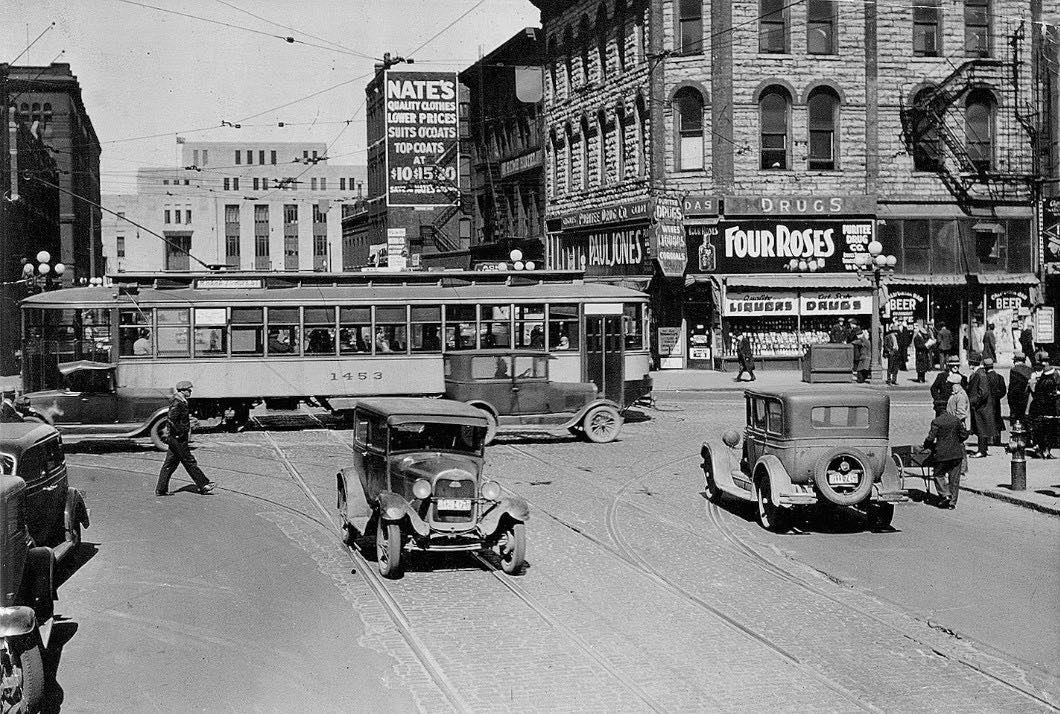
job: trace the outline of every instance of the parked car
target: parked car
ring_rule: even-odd
[[[746,421],[742,441],[740,432],[733,429],[703,443],[701,450],[707,497],[716,503],[725,495],[758,503],[758,519],[764,528],[782,533],[790,528],[795,511],[821,503],[836,507],[853,507],[863,511],[874,529],[888,526],[893,518],[895,503],[907,500],[889,445],[889,396],[873,390],[800,389],[787,391],[745,391]]]
[[[50,424],[58,428],[67,441],[150,438],[155,448],[165,451],[168,447],[164,438],[165,420],[171,396],[170,389],[138,388],[121,387],[117,385],[115,364],[79,360],[61,364],[57,367],[65,382],[62,388],[26,393],[29,404],[29,411],[26,418]]]
[[[60,433],[53,427],[32,421],[5,424],[0,435],[0,462],[3,466],[3,473],[21,478],[25,482],[26,527],[35,545],[53,548],[56,559],[61,559],[81,545],[83,528],[89,526],[89,510],[80,491],[69,486],[67,470]]]
[[[469,404],[481,410],[488,421],[486,444],[492,441],[499,428],[517,427],[519,431],[566,429],[576,435],[597,443],[612,442],[618,435],[623,422],[619,404],[600,397],[595,383],[550,382],[548,352],[489,350],[471,353],[447,353],[444,357],[446,397]]]
[[[5,456],[2,462],[4,472],[0,476],[0,604],[0,702],[3,711],[36,712],[40,710],[44,687],[44,672],[41,653],[42,645],[40,626],[52,617],[54,597],[54,557],[50,548],[35,545],[27,526],[26,481],[12,474],[14,463]]]
[[[524,562],[526,545],[525,523],[529,515],[528,504],[521,498],[503,495],[500,485],[484,475],[484,441],[488,424],[481,410],[457,402],[441,399],[413,398],[380,398],[360,401],[353,412],[354,434],[354,463],[337,474],[337,508],[350,544],[358,533],[374,533],[378,567],[383,577],[400,577],[404,550],[430,552],[494,550],[499,556],[502,568],[509,575],[519,571]]]

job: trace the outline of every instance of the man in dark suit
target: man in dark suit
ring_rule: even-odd
[[[944,411],[933,419],[928,435],[923,444],[924,448],[932,450],[934,459],[933,479],[940,497],[939,508],[954,509],[958,499],[960,480],[965,457],[964,441],[968,438],[969,433],[961,419]]]
[[[1009,374],[1009,381],[1007,395],[1010,412],[1010,426],[1018,422],[1023,426],[1030,394],[1029,381],[1031,374],[1031,369],[1026,363],[1026,355],[1021,352],[1017,352],[1012,355],[1014,364]]]
[[[188,400],[192,394],[193,384],[189,381],[181,381],[176,384],[175,393],[172,399],[167,417],[168,433],[166,439],[169,447],[156,484],[155,495],[160,496],[169,495],[168,490],[169,480],[178,465],[182,465],[196,484],[199,493],[206,494],[212,491],[216,485],[203,473],[189,447],[189,443],[191,427]]]
[[[951,356],[946,361],[946,370],[939,372],[931,386],[930,391],[936,416],[945,412],[949,398],[952,393],[952,385],[947,381],[950,373],[960,374],[960,359],[956,356]],[[961,374],[961,385],[967,389],[968,379]]]
[[[993,370],[994,360],[989,357],[984,357],[981,365],[973,374],[968,383],[968,394],[971,417],[972,432],[977,435],[978,449],[970,458],[983,458],[988,456],[988,448],[991,443],[998,443],[1003,426],[1000,419],[1000,400],[1005,394],[1006,386],[1003,378]]]

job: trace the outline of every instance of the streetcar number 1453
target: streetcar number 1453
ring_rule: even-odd
[[[330,373],[330,381],[356,381],[379,380],[383,379],[383,374],[381,371],[367,372],[363,371],[359,372]]]

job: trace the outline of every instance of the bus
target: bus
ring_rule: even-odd
[[[184,378],[195,382],[192,410],[200,418],[226,417],[235,424],[245,423],[252,407],[293,408],[302,401],[340,413],[352,409],[357,399],[370,396],[432,396],[443,394],[445,352],[497,349],[548,351],[553,381],[596,383],[601,395],[625,407],[650,393],[647,295],[627,288],[585,281],[580,272],[558,271],[509,272],[461,271],[322,273],[219,271],[213,272],[114,274],[107,286],[75,287],[37,294],[22,301],[22,379],[25,392],[62,387],[61,365],[77,361],[115,365],[115,388],[165,388]]]

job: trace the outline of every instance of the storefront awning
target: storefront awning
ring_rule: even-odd
[[[889,278],[890,285],[913,285],[936,286],[963,286],[968,283],[964,275],[940,274],[896,274]]]
[[[653,276],[585,276],[583,280],[587,283],[605,283],[609,285],[646,292]]]
[[[781,274],[745,274],[724,276],[727,288],[759,288],[782,289],[868,289],[872,284],[867,280],[861,279],[855,274],[840,273],[824,274],[800,274],[787,275]]]
[[[1028,273],[981,273],[977,276],[979,284],[1024,285],[1038,285],[1039,281],[1035,275]]]

